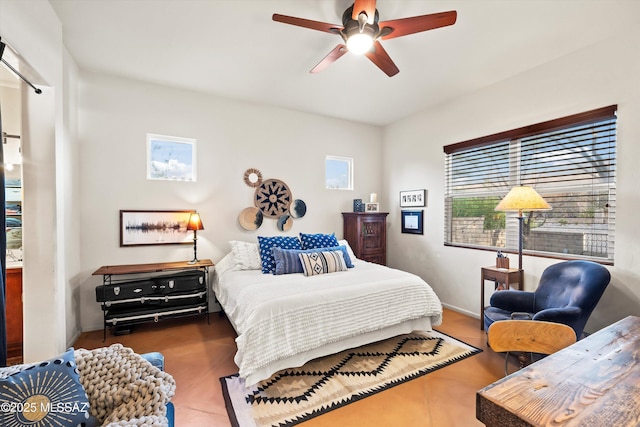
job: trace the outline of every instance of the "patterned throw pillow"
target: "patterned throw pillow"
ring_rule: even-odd
[[[334,233],[328,234],[324,234],[320,233],[316,234],[308,234],[300,233],[300,240],[302,245],[302,249],[311,249],[333,247],[340,246]]]
[[[42,426],[81,426],[86,427],[98,425],[98,420],[90,415],[89,401],[85,390],[80,382],[79,373],[76,367],[73,347],[59,357],[36,364],[19,365],[0,369],[0,426],[21,426],[25,425]]]
[[[342,251],[344,260],[347,268],[352,268],[354,267],[348,254],[346,247],[341,245],[335,247],[301,250],[292,250],[279,248],[275,247],[272,249],[275,262],[275,269],[273,273],[276,275],[302,273],[304,272],[299,256],[300,253],[306,253],[328,251]]]
[[[321,252],[301,253],[298,255],[302,264],[305,276],[310,276],[336,272],[341,271],[348,271],[344,260],[342,251],[328,251],[326,252]]]
[[[257,242],[253,243],[241,241],[230,241],[234,261],[235,265],[234,270],[260,270],[262,264]]]
[[[258,242],[261,260],[262,269],[262,273],[267,274],[273,273],[275,270],[275,261],[272,250],[275,247],[286,249],[301,249],[300,242],[297,237],[282,236],[266,237],[258,236]]]

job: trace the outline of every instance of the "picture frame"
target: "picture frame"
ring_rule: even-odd
[[[194,210],[120,210],[120,246],[164,245],[169,244],[193,244],[193,233],[187,229],[190,214],[196,212]]]
[[[426,207],[427,203],[427,189],[421,189],[417,190],[400,191],[400,207]]]
[[[378,212],[379,210],[379,204],[377,203],[365,203],[365,212]]]
[[[401,232],[409,234],[424,234],[423,227],[423,210],[402,210],[401,213]]]
[[[163,180],[176,181],[195,182],[197,177],[196,172],[196,141],[195,139],[152,134],[147,134],[147,179],[152,180]]]

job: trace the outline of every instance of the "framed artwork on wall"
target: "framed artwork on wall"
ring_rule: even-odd
[[[400,191],[400,207],[425,207],[427,199],[427,189],[422,189],[418,190]]]
[[[147,134],[147,179],[154,180],[188,181],[192,182],[196,182],[196,140],[188,138],[175,137],[152,134]]]
[[[193,244],[193,233],[187,230],[187,226],[191,213],[195,212],[194,210],[172,211],[128,210],[120,210],[120,246],[133,246],[167,244]]]
[[[423,210],[402,210],[401,213],[402,220],[401,221],[402,233],[415,234],[423,234]]]

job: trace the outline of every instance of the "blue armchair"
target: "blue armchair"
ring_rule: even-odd
[[[584,327],[590,315],[600,299],[610,281],[610,272],[603,266],[594,262],[577,260],[554,264],[545,269],[540,279],[537,289],[533,292],[511,290],[499,291],[492,294],[489,307],[484,310],[484,319],[485,331],[495,321],[510,319],[520,317],[566,324],[574,329],[579,340],[582,335]]]

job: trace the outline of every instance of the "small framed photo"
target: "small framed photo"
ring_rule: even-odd
[[[401,221],[402,233],[415,234],[423,234],[423,210],[403,210],[401,213],[402,219]]]
[[[427,197],[427,189],[422,189],[418,190],[400,191],[400,207],[426,207]]]
[[[152,134],[147,134],[147,179],[152,180],[164,180],[196,182],[196,139],[167,136]]]
[[[193,210],[175,211],[125,210],[120,210],[120,246],[132,246],[166,244],[189,244],[193,243],[193,233],[187,230],[187,226],[191,213],[196,212]]]
[[[365,203],[365,212],[378,212],[379,210],[379,204],[377,203]]]

